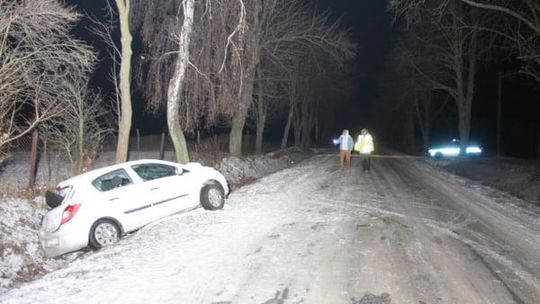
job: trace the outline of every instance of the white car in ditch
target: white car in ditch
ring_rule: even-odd
[[[50,209],[43,219],[39,234],[40,242],[47,256],[54,257],[90,246],[95,249],[117,242],[122,235],[135,230],[155,220],[181,211],[195,208],[201,205],[204,209],[213,210],[222,209],[229,188],[224,176],[213,168],[203,166],[197,163],[190,163],[185,165],[159,160],[137,160],[90,171],[61,182],[55,192],[47,192],[46,199]]]

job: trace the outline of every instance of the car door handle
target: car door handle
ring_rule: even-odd
[[[113,197],[115,198],[110,198],[109,201],[112,201],[119,200],[119,197]]]
[[[158,187],[154,187],[156,188],[151,188],[150,191],[158,190],[160,188]]]

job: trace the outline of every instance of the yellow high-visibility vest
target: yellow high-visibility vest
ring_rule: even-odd
[[[355,145],[354,150],[357,151],[362,154],[369,154],[373,152],[374,150],[374,145],[372,136],[369,134],[365,134],[367,135],[360,135],[358,136],[358,140]]]

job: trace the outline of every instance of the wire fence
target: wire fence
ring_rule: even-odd
[[[35,161],[32,160],[32,136],[26,136],[12,143],[8,148],[9,159],[0,166],[0,193],[21,193],[31,188],[37,187],[54,185],[60,181],[72,176],[75,172],[73,166],[66,154],[61,151],[54,151],[47,148],[46,140],[40,139],[37,146],[37,157]],[[147,159],[160,159],[175,161],[172,142],[167,133],[153,135],[135,136],[130,137],[128,160]],[[213,166],[221,162],[228,149],[228,134],[215,134],[202,137],[187,138],[190,161],[199,162],[205,165]],[[96,158],[89,169],[97,168],[114,164],[117,136],[110,136],[104,140],[97,152]]]
[[[165,133],[160,134],[146,135],[139,135],[131,136],[129,142],[129,152],[141,152],[158,151],[162,148],[165,150],[172,150],[173,146],[170,136]],[[218,134],[216,135],[212,135],[187,139],[188,149],[195,152],[205,152],[207,148],[218,149],[222,152],[228,151],[228,134]],[[29,135],[11,143],[7,150],[14,152],[30,152],[32,147],[32,136]],[[105,138],[101,146],[100,150],[104,152],[116,151],[117,135],[111,135]],[[44,141],[40,139],[39,146],[42,147],[45,145]]]

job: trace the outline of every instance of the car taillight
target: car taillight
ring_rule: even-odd
[[[72,219],[80,208],[80,204],[73,204],[66,207],[62,215],[61,225],[62,225],[66,223]]]

